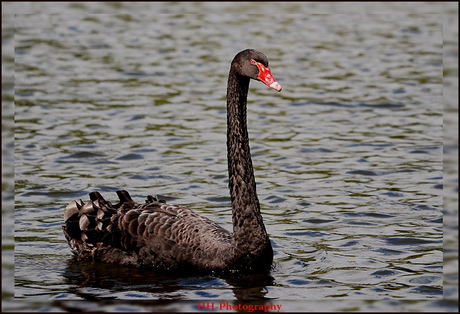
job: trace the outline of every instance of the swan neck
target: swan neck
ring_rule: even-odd
[[[229,179],[229,185],[232,204],[233,234],[233,239],[237,248],[242,252],[254,249],[254,247],[265,247],[270,243],[265,229],[260,211],[260,206],[256,191],[256,184],[250,151],[249,140],[247,128],[247,97],[249,85],[249,78],[241,76],[230,71],[227,93],[227,147]]]

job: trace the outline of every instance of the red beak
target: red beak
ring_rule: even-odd
[[[259,80],[271,88],[272,88],[278,91],[278,92],[282,90],[282,86],[278,83],[276,81],[273,77],[269,68],[270,67],[266,67],[262,64],[253,60],[251,62],[257,66],[259,70],[258,80]]]

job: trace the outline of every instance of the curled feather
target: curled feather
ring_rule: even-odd
[[[70,218],[79,213],[79,209],[76,201],[73,201],[69,204],[68,204],[64,212],[64,221],[67,222]]]
[[[80,230],[87,230],[89,225],[90,225],[90,221],[87,216],[83,214],[83,215],[80,216],[79,224]]]
[[[93,202],[91,201],[90,201],[84,205],[80,210],[80,216],[84,214],[94,214],[95,212],[95,210],[93,206]]]

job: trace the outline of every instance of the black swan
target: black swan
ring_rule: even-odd
[[[120,202],[114,206],[97,192],[89,193],[90,201],[84,204],[82,200],[73,201],[65,208],[63,232],[73,253],[80,259],[88,258],[97,261],[141,267],[145,266],[163,270],[229,271],[256,272],[270,270],[273,259],[272,246],[264,225],[256,192],[256,185],[250,152],[246,118],[248,89],[250,79],[256,79],[278,91],[282,89],[270,73],[267,56],[251,48],[237,53],[230,66],[227,90],[227,149],[229,180],[232,208],[233,234],[212,221],[183,206],[169,204],[149,195],[143,204],[134,202],[126,191],[117,191]]]

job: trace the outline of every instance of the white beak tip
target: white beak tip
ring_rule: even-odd
[[[269,87],[270,87],[278,91],[278,92],[282,90],[282,86],[278,83],[276,81],[269,85]]]

